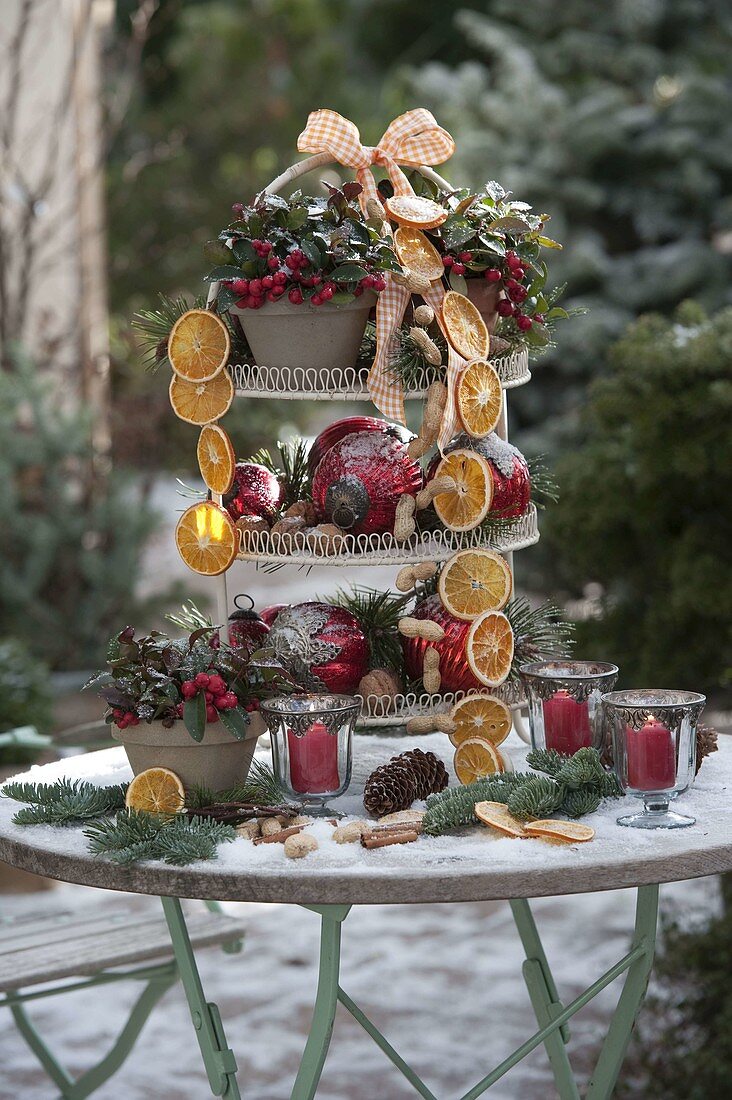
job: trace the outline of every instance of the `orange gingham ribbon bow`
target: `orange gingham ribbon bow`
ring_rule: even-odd
[[[455,148],[454,140],[448,132],[439,126],[430,112],[422,107],[401,115],[390,124],[378,144],[373,147],[363,145],[356,125],[335,111],[323,109],[310,113],[305,129],[298,138],[298,151],[314,153],[328,152],[336,162],[354,169],[363,190],[359,198],[362,211],[366,214],[369,199],[379,199],[371,168],[374,164],[385,167],[397,195],[413,195],[413,189],[398,164],[413,166],[441,164],[451,156]],[[373,403],[388,418],[405,423],[403,388],[400,382],[391,376],[388,369],[388,353],[393,334],[403,318],[410,295],[406,288],[395,283],[387,272],[385,290],[380,294],[376,312],[377,352],[368,377],[369,390]]]

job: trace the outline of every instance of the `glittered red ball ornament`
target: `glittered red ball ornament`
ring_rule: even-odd
[[[472,623],[456,619],[443,606],[438,594],[433,594],[417,604],[412,614],[415,618],[433,620],[443,627],[446,635],[439,641],[430,641],[420,638],[402,638],[406,674],[409,679],[421,679],[425,652],[431,645],[439,652],[440,660],[441,692],[468,691],[478,689],[485,690],[471,670],[466,657],[466,642]]]
[[[234,600],[236,610],[229,616],[228,636],[230,646],[238,651],[239,655],[249,660],[254,652],[264,646],[269,632],[269,627],[254,609],[254,601],[249,595],[237,595]],[[249,606],[241,607],[240,600],[249,601]]]
[[[347,435],[332,446],[320,462],[315,473],[312,490],[314,502],[329,521],[355,534],[381,533],[393,530],[396,507],[403,493],[416,494],[424,484],[421,469],[408,455],[406,445],[390,433],[365,431]]]
[[[481,439],[473,439],[463,432],[452,440],[444,452],[448,453],[458,448],[473,450],[487,460],[491,471],[493,483],[493,496],[489,516],[496,518],[515,518],[524,514],[529,506],[531,494],[531,482],[528,464],[519,450],[511,444],[501,439],[494,431]],[[440,460],[438,454],[429,466],[427,474],[428,482],[434,475]]]
[[[355,433],[368,431],[388,433],[403,441],[408,442],[411,436],[407,430],[401,426],[379,418],[367,416],[353,416],[340,419],[328,426],[315,438],[308,454],[308,463],[310,471],[314,472],[324,456],[333,446],[347,435]]]
[[[268,605],[259,612],[260,618],[265,622],[267,626],[271,627],[279,612],[290,605],[283,603],[276,604]]]
[[[258,464],[241,462],[236,464],[232,490],[224,497],[224,504],[232,518],[236,520],[245,515],[258,516],[268,519],[273,518],[283,499],[284,489],[274,474],[264,466]]]
[[[267,643],[298,684],[312,691],[354,694],[368,666],[369,647],[364,633],[356,617],[346,609],[319,602],[306,602],[289,606],[278,614],[269,632]]]

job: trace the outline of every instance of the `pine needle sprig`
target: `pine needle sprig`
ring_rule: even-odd
[[[160,293],[158,309],[140,309],[132,318],[131,325],[139,335],[145,351],[144,360],[147,369],[154,371],[164,364],[169,365],[167,353],[167,343],[171,330],[178,319],[190,309],[204,307],[203,297],[196,297],[191,305],[184,296],[173,297]]]
[[[541,454],[533,458],[527,459],[531,485],[531,499],[538,509],[544,509],[548,503],[556,503],[559,499],[559,484],[550,468],[546,463],[544,454]]]
[[[430,364],[426,359],[423,352],[410,336],[408,326],[401,326],[393,336],[388,364],[388,370],[394,379],[399,380],[406,391],[422,389],[435,381],[444,381],[446,372],[445,362],[447,355],[447,344],[438,326],[432,325],[428,334],[441,352],[443,362],[439,365]]]
[[[269,766],[262,761],[254,759],[252,763],[246,780],[241,784],[218,795],[217,800],[221,802],[234,802],[249,803],[262,806],[273,805],[279,805],[288,801],[289,795],[287,791]],[[208,802],[202,802],[198,805],[208,805],[217,799],[210,798]]]
[[[403,653],[400,636],[397,629],[399,620],[404,616],[406,604],[413,598],[411,593],[397,596],[392,593],[364,587],[355,587],[351,589],[339,589],[331,600],[334,604],[351,612],[358,620],[368,640],[370,649],[370,664],[372,668],[387,668],[401,674],[403,670]]]
[[[518,596],[511,599],[504,609],[513,630],[515,642],[514,658],[510,675],[513,680],[518,679],[518,670],[521,664],[542,659],[561,659],[570,655],[574,642],[575,630],[574,624],[562,619],[562,609],[551,601],[545,601],[534,609],[526,597]]]
[[[101,787],[85,781],[61,779],[52,784],[20,783],[8,783],[2,789],[2,795],[27,805],[17,811],[13,818],[14,824],[23,825],[50,824],[59,826],[79,824],[111,813],[124,806],[127,784]]]
[[[309,445],[304,439],[293,439],[284,443],[278,440],[277,447],[278,454],[275,458],[267,448],[261,449],[251,457],[250,462],[264,466],[278,478],[284,487],[284,495],[280,511],[285,510],[298,500],[312,500],[312,475],[308,463]]]

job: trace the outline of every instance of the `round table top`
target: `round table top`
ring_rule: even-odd
[[[120,891],[206,899],[311,904],[397,903],[471,901],[592,892],[693,878],[732,870],[732,738],[720,738],[720,750],[704,762],[693,788],[678,800],[678,811],[697,817],[695,826],[679,830],[650,832],[619,827],[615,819],[638,804],[632,799],[610,800],[585,820],[597,830],[593,842],[568,846],[500,837],[481,827],[442,837],[421,836],[416,842],[367,851],[358,844],[337,844],[330,839],[331,825],[321,820],[311,830],[319,839],[319,848],[300,861],[286,858],[281,844],[254,845],[245,837],[219,847],[217,859],[180,868],[153,861],[120,867],[107,859],[89,854],[81,828],[13,825],[12,818],[20,804],[0,797],[0,859],[25,870],[65,881]],[[334,804],[350,817],[365,817],[360,796],[365,778],[376,765],[415,745],[434,751],[449,763],[453,749],[443,734],[420,737],[356,736],[354,748],[354,775],[350,791]],[[61,776],[86,779],[101,784],[126,781],[130,774],[123,748],[113,748],[33,768],[22,778],[48,783]],[[506,743],[517,769],[522,767],[526,749],[513,735]]]

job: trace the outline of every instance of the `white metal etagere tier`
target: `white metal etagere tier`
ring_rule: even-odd
[[[408,718],[420,715],[449,713],[453,705],[471,693],[462,691],[444,693],[438,696],[422,693],[397,694],[393,699],[372,695],[363,699],[363,709],[357,725],[362,728],[371,728],[394,727],[404,725]],[[514,711],[523,705],[523,692],[520,684],[513,681],[507,681],[498,687],[484,690],[499,698]]]

